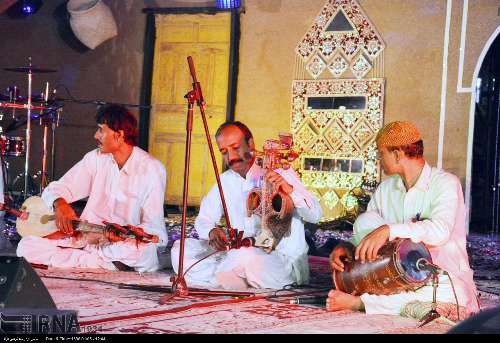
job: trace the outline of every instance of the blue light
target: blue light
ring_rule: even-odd
[[[24,5],[22,9],[23,13],[28,14],[34,13],[33,12],[33,7],[30,5]]]
[[[42,5],[42,0],[22,0],[22,2],[21,11],[24,16],[28,16],[33,14],[37,12],[40,8]]]
[[[216,0],[216,7],[220,9],[232,9],[239,8],[240,6],[240,0]]]

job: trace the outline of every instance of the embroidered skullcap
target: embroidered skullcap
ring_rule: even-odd
[[[376,142],[378,147],[395,147],[407,145],[417,142],[422,139],[419,130],[411,123],[407,121],[396,121],[387,124],[381,129],[379,131],[376,138]]]

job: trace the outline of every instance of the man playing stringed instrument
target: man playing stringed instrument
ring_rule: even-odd
[[[282,238],[275,248],[268,252],[256,247],[246,247],[226,251],[229,243],[224,229],[216,225],[223,214],[223,207],[220,199],[218,187],[214,185],[202,201],[199,213],[195,222],[195,228],[201,239],[186,239],[185,262],[186,268],[211,253],[220,252],[196,265],[186,274],[186,280],[190,283],[207,287],[220,287],[228,289],[265,288],[273,288],[278,289],[293,283],[303,284],[308,282],[309,274],[307,255],[308,248],[304,232],[304,221],[315,223],[322,217],[322,211],[318,201],[307,191],[294,171],[290,169],[265,170],[256,163],[255,147],[252,134],[246,125],[238,121],[222,123],[215,136],[225,164],[229,167],[220,177],[230,221],[233,228],[244,231],[244,237],[255,237],[260,233],[262,226],[261,220],[256,215],[248,216],[246,205],[249,193],[261,182],[263,177],[277,189],[290,196],[294,206],[290,234]],[[173,270],[178,271],[179,242],[175,242],[172,251]]]
[[[479,310],[476,298],[476,289],[473,279],[473,272],[470,268],[466,248],[465,209],[461,185],[457,177],[440,169],[430,167],[423,157],[423,144],[420,133],[414,125],[408,122],[392,122],[383,127],[379,132],[376,139],[381,166],[385,174],[390,176],[379,185],[372,197],[366,212],[359,216],[354,224],[353,247],[342,243],[334,249],[330,256],[330,262],[333,269],[339,272],[344,272],[345,260],[354,259],[366,264],[375,260],[381,247],[397,238],[408,239],[415,243],[424,243],[428,249],[435,264],[448,273],[455,287],[459,304],[471,314]],[[326,309],[333,311],[348,309],[357,310],[364,310],[369,314],[388,314],[399,315],[406,304],[414,301],[431,302],[433,298],[433,287],[428,284],[416,291],[385,295],[362,294],[352,295],[336,290],[330,291]],[[445,275],[440,275],[437,290],[437,301],[447,303],[455,303],[453,286]]]
[[[42,198],[49,209],[53,209],[58,231],[43,237],[32,235],[24,237],[18,244],[17,254],[26,258],[29,262],[63,268],[73,267],[88,268],[102,268],[110,270],[122,269],[128,267],[140,272],[154,271],[159,268],[157,248],[166,245],[167,241],[163,209],[166,175],[165,167],[149,154],[136,146],[137,134],[137,120],[124,106],[110,105],[100,109],[96,116],[98,129],[94,136],[99,144],[98,148],[88,153],[58,181],[50,183],[42,194]],[[112,227],[134,233],[133,238],[129,237],[124,240],[119,230],[107,230],[104,236],[76,231],[78,218],[69,203],[89,197],[80,219],[84,223],[80,225],[85,227],[86,222],[96,224],[115,223]]]

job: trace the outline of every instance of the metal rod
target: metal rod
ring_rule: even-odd
[[[193,104],[191,101],[188,106],[188,111],[186,129],[186,139],[185,162],[184,187],[183,194],[183,212],[182,216],[181,237],[180,236],[181,242],[185,242],[186,232],[187,207],[188,193],[189,184],[190,162],[191,142],[192,134],[193,112]],[[183,272],[184,256],[184,252],[185,244],[181,244],[180,247],[178,275],[179,278],[183,278],[184,270]]]
[[[230,221],[226,204],[219,173],[212,143],[210,135],[207,121],[205,113],[205,104],[202,93],[200,84],[197,80],[193,61],[191,55],[187,58],[191,74],[193,78],[193,86],[194,90],[197,95],[197,103],[200,109],[202,119],[206,136],[213,168],[215,174],[220,196],[226,222],[228,229],[232,228]]]
[[[26,140],[26,155],[25,164],[24,187],[24,198],[28,198],[28,192],[29,170],[29,165],[31,146],[31,116],[32,94],[32,72],[31,67],[32,65],[31,60],[31,56],[29,59],[29,66],[30,66],[28,74],[28,100],[27,117]]]
[[[42,163],[42,169],[41,182],[40,189],[41,193],[44,189],[47,181],[47,150],[48,130],[48,125],[46,122],[44,126],[43,142]]]
[[[193,110],[195,100],[200,109],[213,166],[216,177],[222,204],[227,223],[228,229],[231,229],[229,218],[221,184],[209,131],[204,109],[204,103],[200,85],[197,81],[193,62],[190,55],[188,61],[190,70],[193,80],[193,90],[187,93],[185,97],[188,101],[188,106],[186,130],[186,140],[185,163],[183,201],[183,210],[181,231],[179,257],[179,265],[177,273],[177,277],[173,277],[172,292],[160,298],[160,304],[165,304],[178,295],[185,296],[191,293],[184,278],[184,256],[186,231],[187,204],[189,184],[190,158],[191,142],[193,119]],[[192,292],[193,295],[208,295],[215,296],[220,295],[247,296],[248,293],[236,292],[222,292],[206,290]]]
[[[53,120],[51,123],[52,132],[51,156],[51,180],[54,180],[55,178],[55,134],[56,122],[55,124]],[[59,115],[59,111],[61,110],[58,110],[57,117],[58,119]]]
[[[47,174],[47,151],[48,131],[48,127],[49,123],[46,118],[41,117],[41,120],[43,124],[44,129],[43,138],[42,162],[42,171],[40,189],[40,194],[44,190],[46,182]],[[46,82],[46,86],[44,98],[46,105],[48,101],[49,86],[49,82]],[[51,114],[48,115],[52,115],[52,112]]]

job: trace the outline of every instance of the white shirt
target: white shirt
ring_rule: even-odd
[[[469,310],[477,313],[476,289],[473,279],[473,272],[470,268],[466,248],[465,209],[461,185],[457,177],[440,169],[432,168],[426,163],[415,185],[407,191],[400,176],[395,174],[381,183],[373,195],[365,213],[359,216],[354,225],[353,245],[358,245],[362,238],[381,225],[389,223],[391,241],[397,238],[408,238],[417,243],[423,242],[428,248],[434,263],[449,273],[456,287],[458,298],[462,300]],[[420,221],[412,221],[418,216]]]
[[[305,188],[294,171],[291,168],[287,170],[281,169],[275,170],[293,187],[293,191],[290,195],[295,206],[291,224],[291,233],[288,237],[284,237],[277,246],[275,252],[282,255],[286,261],[291,261],[297,280],[308,280],[308,275],[307,256],[308,246],[305,240],[304,226],[303,221],[317,223],[323,214],[319,203]],[[260,231],[260,218],[256,216],[248,217],[246,206],[247,199],[249,192],[259,184],[259,178],[265,171],[255,163],[248,172],[245,179],[230,169],[221,174],[220,178],[231,225],[235,229],[244,230],[244,237],[255,237]],[[215,184],[201,202],[200,211],[195,222],[195,228],[199,235],[200,239],[208,240],[209,233],[224,214],[217,185]]]
[[[57,198],[63,198],[69,203],[88,197],[88,201],[80,218],[95,224],[101,224],[105,221],[122,225],[128,224],[141,227],[148,233],[157,235],[160,239],[160,245],[166,245],[167,237],[164,219],[163,205],[166,182],[166,171],[162,163],[138,147],[134,147],[132,153],[123,167],[119,170],[118,165],[111,154],[102,154],[98,148],[88,153],[58,181],[51,182],[42,194],[42,198],[50,209]]]

